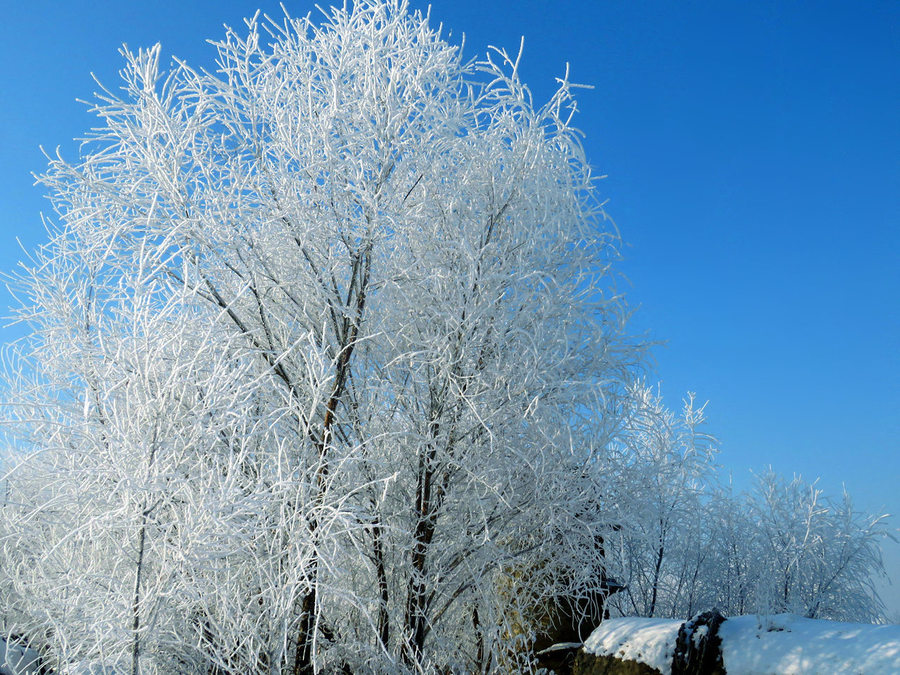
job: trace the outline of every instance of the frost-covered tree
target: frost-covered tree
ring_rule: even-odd
[[[707,606],[716,608],[728,615],[743,615],[759,610],[755,598],[755,591],[758,580],[758,557],[755,550],[756,528],[751,515],[746,508],[746,499],[744,495],[735,495],[732,484],[712,490],[705,515],[708,540],[711,544],[706,559],[706,565],[701,578],[706,589]]]
[[[703,409],[697,409],[689,395],[679,417],[666,408],[658,392],[640,383],[630,388],[630,398],[621,416],[622,427],[603,459],[610,480],[603,489],[605,514],[615,513],[615,527],[605,534],[606,571],[627,585],[609,604],[616,614],[683,618],[714,607],[729,615],[789,612],[813,618],[868,622],[884,620],[884,608],[872,583],[883,570],[879,543],[888,535],[885,518],[855,511],[846,492],[841,500],[826,499],[821,490],[797,477],[789,481],[770,470],[758,476],[751,492],[735,495],[730,487],[721,487],[710,437],[702,431]]]
[[[217,68],[207,73],[181,62],[162,68],[159,48],[124,53],[123,86],[101,91],[93,107],[99,124],[76,162],[54,157],[44,178],[56,212],[50,240],[20,274],[21,317],[32,327],[14,362],[6,415],[12,448],[9,496],[4,506],[2,584],[12,599],[6,629],[26,632],[54,666],[102,663],[121,672],[241,673],[490,671],[528,641],[527,609],[544,597],[596,597],[601,576],[589,574],[599,531],[597,476],[589,469],[614,433],[617,403],[638,351],[624,338],[622,307],[608,280],[613,253],[576,130],[568,75],[548,103],[536,107],[517,73],[517,60],[500,51],[472,63],[400,0],[364,0],[312,19],[253,19],[217,44]],[[519,667],[532,667],[526,648]]]
[[[715,475],[713,438],[703,431],[704,417],[703,407],[696,407],[693,395],[686,397],[680,416],[665,408],[660,392],[640,382],[629,387],[629,397],[621,416],[622,429],[611,446],[608,470],[614,479],[607,495],[617,528],[607,535],[606,554],[611,573],[626,585],[624,591],[612,598],[611,603],[618,613],[628,615],[673,617],[691,614],[690,608],[704,606],[702,599],[695,597],[701,585],[705,559],[709,549],[707,533],[707,491]]]
[[[850,497],[845,491],[840,501],[825,497],[821,489],[797,476],[788,481],[770,469],[757,477],[756,484],[747,499],[746,508],[754,524],[752,536],[756,569],[752,585],[757,610],[771,613],[788,612],[812,618],[872,622],[883,620],[884,608],[873,586],[875,575],[883,572],[880,543],[887,534],[884,516],[872,516],[854,510]]]

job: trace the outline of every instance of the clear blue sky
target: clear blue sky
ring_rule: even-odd
[[[744,487],[749,471],[771,464],[781,473],[821,478],[821,487],[836,495],[844,483],[861,509],[900,513],[900,119],[900,3],[890,1],[804,2],[639,1],[433,0],[431,15],[458,39],[465,32],[469,57],[494,44],[514,51],[526,36],[521,72],[539,101],[547,98],[568,60],[573,80],[596,86],[579,97],[588,155],[598,174],[608,175],[599,188],[627,244],[622,271],[629,277],[634,328],[668,344],[656,350],[657,375],[672,406],[687,389],[708,400],[711,429],[721,440],[721,462]],[[0,269],[10,269],[21,256],[15,237],[31,248],[44,240],[39,214],[46,204],[29,175],[45,166],[37,146],[60,147],[69,157],[92,120],[75,98],[87,99],[96,88],[89,73],[114,86],[121,62],[116,51],[123,42],[134,48],[161,42],[165,54],[210,66],[213,51],[203,40],[222,36],[222,23],[237,26],[258,8],[278,16],[279,3],[229,0],[50,2],[0,2]],[[885,596],[900,617],[900,545],[886,550],[895,586]],[[316,10],[306,0],[285,2],[292,15]]]

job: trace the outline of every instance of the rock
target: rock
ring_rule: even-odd
[[[726,675],[722,657],[721,640],[717,632],[726,618],[714,609],[699,614],[684,623],[679,630],[671,670],[672,675]]]
[[[585,642],[583,650],[576,658],[573,675],[653,675],[670,672],[673,655],[675,651],[679,632],[684,624],[678,620],[638,617],[621,617],[603,621]]]
[[[635,661],[619,659],[613,656],[604,656],[588,653],[582,650],[576,655],[571,675],[660,675],[660,671],[646,664]]]
[[[553,645],[536,653],[536,657],[538,666],[558,675],[572,675],[574,661],[578,652],[581,650],[582,642],[566,642]]]

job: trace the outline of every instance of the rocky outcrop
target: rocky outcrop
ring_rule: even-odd
[[[672,675],[725,675],[721,649],[721,640],[718,634],[719,628],[725,620],[724,616],[714,609],[697,615],[683,624],[679,630],[671,671]]]
[[[725,675],[721,653],[721,642],[717,633],[725,618],[715,610],[696,615],[688,621],[649,619],[636,617],[616,619],[605,622],[592,634],[574,660],[572,675],[656,675],[663,673],[674,675]]]

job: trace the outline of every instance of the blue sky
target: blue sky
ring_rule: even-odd
[[[709,402],[710,429],[721,439],[721,462],[740,488],[749,484],[749,470],[773,465],[778,472],[816,478],[828,493],[838,494],[844,483],[861,509],[900,513],[900,233],[900,124],[900,4],[893,2],[697,2],[482,0],[433,0],[431,15],[458,39],[466,33],[466,54],[476,56],[490,43],[514,51],[526,36],[521,72],[539,101],[546,100],[569,61],[573,80],[595,86],[579,96],[587,154],[597,173],[608,175],[598,188],[623,236],[625,288],[635,310],[633,328],[667,344],[655,350],[657,376],[672,407],[688,389]],[[83,135],[93,122],[79,102],[97,89],[89,73],[114,86],[122,42],[134,48],[161,42],[166,55],[210,66],[213,52],[203,40],[222,36],[222,24],[237,25],[258,7],[276,17],[281,11],[277,2],[213,0],[127,2],[0,1],[4,20],[0,26],[0,269],[10,270],[22,256],[16,237],[29,249],[44,241],[39,213],[47,204],[29,174],[45,167],[38,145],[74,156],[77,146],[70,139]],[[900,618],[900,546],[891,544],[886,551],[895,586],[884,595]],[[315,10],[312,2],[287,1],[285,6],[296,16]],[[17,334],[6,328],[0,340]]]

